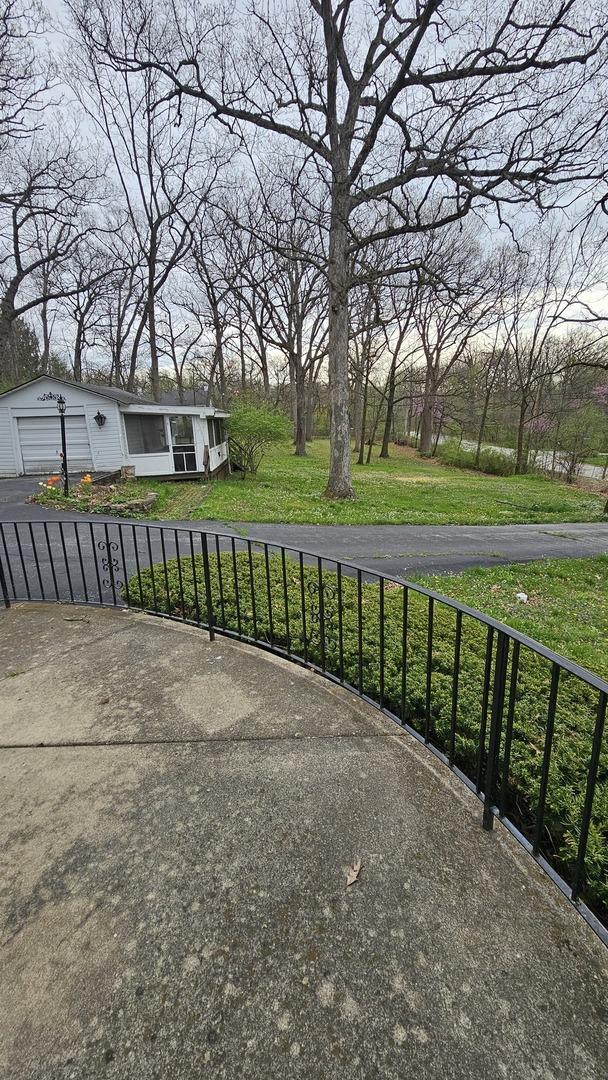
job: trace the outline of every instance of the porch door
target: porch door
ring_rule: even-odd
[[[187,415],[170,417],[172,447],[174,468],[175,472],[195,472],[197,468],[196,455],[194,442],[192,417]]]

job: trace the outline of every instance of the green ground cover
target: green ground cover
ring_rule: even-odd
[[[408,600],[405,664],[403,650],[404,596],[402,588],[388,584],[381,595],[377,585],[362,583],[360,623],[356,580],[325,573],[321,599],[316,568],[304,567],[302,575],[297,562],[270,557],[267,569],[263,555],[213,554],[210,574],[213,607],[217,624],[249,637],[278,645],[340,677],[430,737],[473,780],[484,782],[488,731],[480,749],[487,631],[475,618],[463,617],[457,708],[453,711],[455,611],[437,602],[428,669],[428,598],[411,591]],[[608,560],[585,560],[587,565],[562,564],[499,568],[432,583],[515,623],[552,646],[606,673],[605,643],[606,635]],[[575,862],[598,695],[573,675],[561,674],[541,849],[568,881]],[[503,786],[507,813],[527,835],[533,836],[539,797],[552,664],[522,646],[517,678],[512,746],[509,759],[505,760],[504,728],[499,759],[499,787]],[[130,604],[203,622],[205,587],[201,556],[194,556],[144,571],[128,583]],[[604,747],[589,839],[584,897],[606,919],[608,911],[608,748]],[[520,584],[530,595],[530,603],[512,611],[512,590]],[[342,618],[338,606],[339,588],[343,597]],[[580,583],[580,602],[573,593]]]
[[[608,681],[608,555],[584,559],[557,559],[470,569],[455,575],[417,575],[416,579],[429,588],[458,600],[512,626],[557,652],[586,667]],[[525,593],[528,597],[527,603],[517,599],[517,593]]]
[[[375,459],[370,466],[354,466],[355,501],[336,502],[323,499],[328,463],[328,442],[319,439],[311,445],[307,459],[296,458],[289,448],[276,448],[265,457],[255,478],[241,479],[232,477],[214,484],[194,516],[216,520],[322,524],[497,524],[600,520],[606,499],[537,475],[501,477],[452,468],[437,461],[424,459],[408,448],[391,447],[391,456],[387,461]]]
[[[152,490],[158,493],[157,502],[147,515],[134,515],[169,520],[204,519],[224,521],[318,524],[500,524],[602,520],[606,498],[542,476],[492,476],[424,459],[407,447],[392,447],[389,460],[374,459],[369,466],[354,466],[355,500],[331,501],[322,496],[327,480],[329,449],[328,440],[315,440],[306,458],[296,458],[290,446],[275,447],[266,454],[256,476],[243,480],[238,474],[212,483],[158,481],[142,479],[117,486],[116,502],[139,497]],[[49,494],[42,489],[37,501],[60,508],[87,510],[93,507],[77,498],[66,502],[59,492]]]

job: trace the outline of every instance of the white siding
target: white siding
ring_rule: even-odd
[[[60,382],[49,377],[44,377],[12,391],[2,398],[2,405],[20,412],[34,410],[43,414],[53,410],[57,414],[56,399],[41,400],[45,394],[61,395],[65,398],[68,413],[75,408],[77,412],[82,413],[85,405],[95,403],[95,412],[99,407],[104,413],[106,405],[111,405],[111,401],[78,386]]]
[[[209,451],[209,459],[210,471],[213,472],[219,468],[221,464],[227,460],[228,456],[228,443],[224,442],[215,447],[211,447]]]
[[[0,476],[14,476],[17,471],[13,443],[13,433],[11,417],[8,407],[0,407]]]
[[[122,447],[122,418],[118,405],[110,401],[98,398],[97,402],[86,405],[85,410],[93,460],[93,468],[98,471],[111,471],[120,469],[126,459]],[[99,412],[107,418],[101,429],[93,418]]]
[[[0,475],[14,475],[25,472],[57,472],[60,467],[59,417],[56,398],[60,394],[66,399],[66,412],[68,463],[71,472],[88,469],[103,471],[119,469],[125,460],[122,438],[122,419],[117,402],[77,386],[45,377],[10,392],[0,400],[0,441]],[[100,429],[94,421],[94,415],[99,411],[106,416],[106,424]],[[20,428],[23,435],[26,461],[22,460]],[[8,438],[12,442],[12,453],[3,443]],[[8,434],[4,431],[8,414]],[[71,440],[73,444],[72,455],[69,450]]]
[[[128,455],[126,464],[134,466],[136,476],[152,476],[171,475],[174,473],[173,464],[173,456],[171,452],[166,452],[162,453],[154,453],[146,454]]]

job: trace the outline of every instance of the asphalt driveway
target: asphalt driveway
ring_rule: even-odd
[[[381,574],[407,577],[415,573],[456,573],[471,566],[490,566],[502,563],[525,562],[545,558],[576,558],[608,553],[608,522],[489,526],[427,526],[421,525],[317,526],[208,521],[155,522],[184,530],[194,529],[252,538],[302,549],[365,566]],[[40,478],[21,477],[0,480],[0,521],[89,520],[97,523],[118,520],[110,517],[56,512],[26,501],[27,497],[36,491]]]

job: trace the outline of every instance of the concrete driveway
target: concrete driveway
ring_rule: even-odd
[[[192,1080],[200,1078],[423,1080],[600,1080],[608,1054],[608,952],[553,885],[500,827],[490,834],[481,831],[479,803],[422,747],[342,689],[260,651],[135,613],[24,604],[0,615],[1,720],[0,809],[2,814],[0,1074],[8,1080]],[[346,868],[357,857],[363,862],[359,881],[346,888]]]

